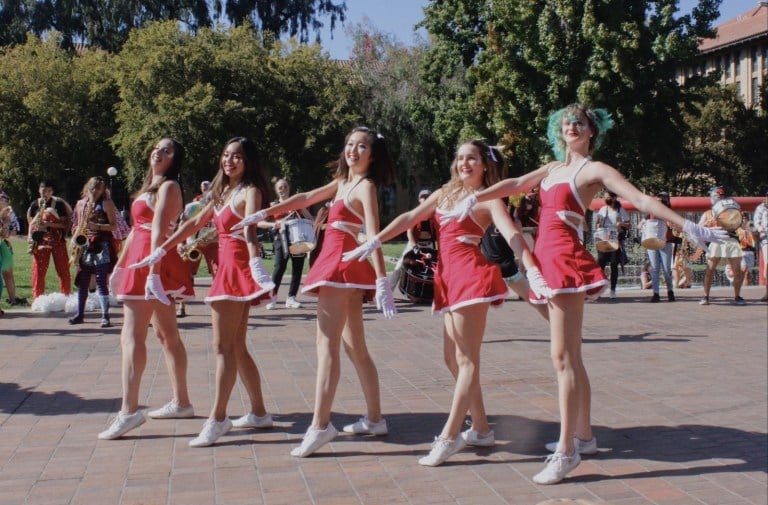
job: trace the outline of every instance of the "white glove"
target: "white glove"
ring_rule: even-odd
[[[703,227],[689,220],[686,220],[683,227],[683,231],[689,239],[703,249],[706,250],[707,246],[706,242],[714,242],[718,243],[728,239],[728,232],[719,227]]]
[[[381,247],[381,242],[377,235],[375,236],[353,250],[352,250],[343,254],[342,259],[343,262],[348,262],[354,259],[357,259],[361,262],[367,259],[373,252]]]
[[[473,192],[470,195],[456,204],[452,210],[442,215],[440,221],[442,227],[455,218],[460,222],[467,218],[470,214],[472,209],[477,203],[477,196]]]
[[[119,267],[115,267],[112,273],[109,278],[108,285],[109,292],[113,295],[117,293],[117,289],[121,282],[125,274],[125,268]]]
[[[166,251],[161,247],[157,247],[152,253],[141,261],[128,266],[129,269],[136,269],[146,267],[154,264],[158,262],[166,255]]]
[[[529,283],[529,287],[537,297],[548,299],[552,297],[552,293],[551,290],[547,284],[540,271],[537,267],[532,267],[526,270],[526,277]]]
[[[256,256],[249,260],[249,265],[252,277],[255,282],[264,289],[273,290],[275,286],[269,273],[262,264],[260,257]]]
[[[386,319],[391,319],[397,312],[395,305],[394,298],[390,283],[388,277],[381,277],[376,279],[376,291],[375,298],[378,310],[381,310]]]
[[[145,284],[145,299],[148,300],[155,298],[165,305],[170,305],[171,301],[168,297],[162,284],[161,278],[159,274],[149,274]]]
[[[266,210],[262,209],[248,216],[233,226],[230,230],[234,231],[245,227],[265,220],[269,216]]]

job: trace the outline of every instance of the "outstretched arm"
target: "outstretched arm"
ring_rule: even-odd
[[[541,181],[547,174],[550,168],[555,162],[553,162],[516,178],[511,178],[505,179],[477,193],[476,196],[478,202],[500,199],[518,193],[525,192],[539,185]]]

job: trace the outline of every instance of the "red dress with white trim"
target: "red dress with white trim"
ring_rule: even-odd
[[[154,210],[149,193],[143,193],[133,203],[131,207],[131,213],[133,225],[131,242],[125,253],[125,257],[122,264],[127,266],[142,261],[151,253],[151,236]],[[195,298],[193,279],[189,272],[189,267],[174,248],[163,257],[159,266],[159,272],[162,284],[167,296],[171,299],[180,300],[190,300]],[[149,273],[149,267],[134,269],[126,268],[120,283],[117,287],[115,295],[118,300],[144,300],[146,279]]]
[[[538,232],[533,251],[540,265],[541,273],[554,294],[586,292],[588,300],[595,300],[607,288],[608,283],[602,270],[591,253],[585,247],[580,236],[584,221],[586,208],[578,195],[575,184],[575,177],[589,159],[587,158],[568,180],[554,184],[550,187],[546,187],[546,177],[541,181],[539,193],[541,208]],[[529,300],[534,303],[548,303],[545,299],[537,298],[533,292],[529,292]]]
[[[226,204],[219,209],[214,209],[214,216],[213,220],[218,233],[218,249],[219,265],[208,294],[205,298],[205,302],[209,304],[214,301],[226,300],[237,301],[250,301],[252,305],[258,305],[261,300],[270,299],[270,290],[262,287],[252,277],[249,265],[250,256],[243,230],[231,231],[232,227],[244,218],[236,212],[234,205],[234,199],[240,189],[238,187],[231,195]]]
[[[349,191],[346,196],[335,201],[329,209],[327,224],[321,250],[319,255],[313,264],[304,282],[302,293],[316,294],[320,286],[328,286],[340,288],[365,289],[371,297],[375,293],[376,273],[369,261],[356,261],[342,262],[343,253],[353,250],[358,246],[357,236],[363,226],[363,217],[353,210],[348,203]]]
[[[433,312],[442,313],[452,311],[465,306],[482,303],[489,303],[495,306],[502,304],[510,289],[502,278],[500,268],[483,255],[479,245],[485,230],[470,216],[462,221],[454,219],[439,227],[439,235],[438,260],[434,280]],[[436,215],[438,223],[441,212],[437,208]]]

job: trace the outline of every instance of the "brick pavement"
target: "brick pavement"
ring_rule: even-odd
[[[745,288],[748,307],[726,304],[731,289],[715,288],[713,306],[699,307],[700,289],[679,291],[677,303],[648,304],[648,292],[621,290],[617,301],[589,304],[585,316],[585,356],[593,387],[593,420],[600,447],[600,455],[586,458],[570,479],[557,486],[536,486],[529,478],[543,466],[544,443],[555,439],[558,430],[555,380],[548,358],[547,328],[534,311],[514,300],[491,312],[483,352],[482,380],[486,404],[498,441],[493,449],[466,449],[440,468],[422,468],[416,462],[445,421],[453,383],[442,362],[440,319],[430,317],[427,308],[400,303],[398,318],[387,322],[372,309],[366,311],[369,348],[380,373],[383,406],[391,434],[378,438],[342,435],[310,459],[295,459],[289,455],[310,422],[314,384],[314,302],[298,310],[253,311],[248,343],[261,369],[268,410],[277,416],[274,430],[234,430],[214,447],[193,449],[186,444],[199,431],[212,401],[214,359],[211,353],[208,309],[201,303],[192,304],[180,325],[189,353],[189,384],[197,418],[188,420],[151,420],[119,441],[97,441],[96,434],[106,427],[120,403],[119,327],[101,330],[94,314],[84,326],[70,327],[64,315],[49,316],[9,309],[0,326],[0,504],[333,504],[492,504],[733,505],[766,505],[768,434],[766,387],[768,305],[757,302],[763,288]],[[140,397],[146,407],[158,407],[170,398],[170,388],[159,346],[152,338]],[[332,420],[338,428],[364,412],[364,402],[352,367],[345,357]],[[239,382],[229,405],[229,416],[240,416],[249,401]],[[119,309],[112,321],[121,324]]]

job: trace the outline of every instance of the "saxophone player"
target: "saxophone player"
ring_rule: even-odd
[[[85,306],[88,296],[91,277],[95,274],[101,315],[101,328],[111,327],[109,315],[109,296],[108,283],[110,271],[116,260],[116,253],[112,238],[117,222],[115,205],[108,193],[104,179],[100,177],[91,177],[85,184],[81,193],[81,198],[75,206],[73,224],[73,258],[77,271],[75,278],[78,296],[77,313],[69,319],[69,324],[80,324],[84,322]]]
[[[27,211],[27,221],[30,225],[28,238],[31,243],[32,265],[32,285],[33,299],[45,293],[45,277],[52,256],[59,281],[59,291],[68,296],[71,291],[71,280],[65,235],[70,225],[72,213],[72,209],[66,201],[53,195],[54,191],[52,184],[42,181],[39,185],[39,198],[33,201]]]

